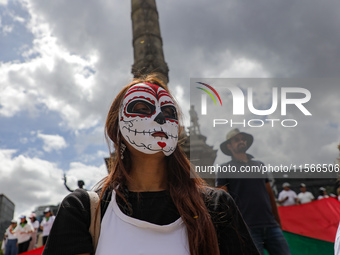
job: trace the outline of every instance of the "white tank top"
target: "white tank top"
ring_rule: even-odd
[[[189,246],[186,227],[181,218],[170,224],[166,225],[159,225],[136,219],[125,215],[120,209],[116,201],[116,194],[113,190],[111,201],[102,220],[100,235],[96,252],[95,255],[175,255],[190,255]]]

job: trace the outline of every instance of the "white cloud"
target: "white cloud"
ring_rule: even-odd
[[[220,53],[215,59],[216,63],[211,67],[206,68],[199,77],[212,78],[254,78],[252,77],[261,78],[266,78],[271,76],[269,71],[258,61],[244,56],[240,56],[235,54],[231,54],[229,50]],[[204,62],[203,58],[200,62]]]
[[[28,138],[24,137],[22,138],[20,138],[20,143],[25,144],[27,144],[28,140]]]
[[[94,162],[104,162],[104,159],[108,157],[109,157],[109,152],[107,151],[100,150],[94,153],[81,153],[79,157],[78,157],[81,162],[88,164]]]
[[[8,4],[8,0],[0,0],[0,5],[7,5]]]
[[[62,175],[62,170],[57,168],[53,163],[36,158],[30,158],[21,155],[14,157],[15,150],[0,150],[0,160],[2,163],[0,167],[0,173],[1,177],[0,184],[0,193],[4,193],[8,197],[15,203],[15,212],[18,216],[23,213],[28,213],[34,210],[35,207],[39,205],[50,204],[58,204],[67,193],[63,190],[61,179]]]
[[[88,2],[80,8],[76,5],[68,5],[67,9],[76,11],[65,12],[65,7],[61,2],[47,5],[43,2],[26,0],[21,3],[28,11],[30,16],[27,27],[34,36],[33,47],[23,52],[26,62],[19,64],[16,70],[12,70],[12,63],[2,72],[4,86],[10,86],[15,90],[19,92],[23,90],[34,91],[35,97],[23,101],[33,104],[28,109],[31,113],[41,104],[45,105],[47,109],[59,113],[62,118],[62,125],[73,130],[87,129],[95,126],[104,119],[108,106],[111,102],[115,93],[115,88],[127,83],[130,76],[130,58],[121,57],[124,51],[121,47],[116,47],[116,41],[122,41],[125,36],[114,36],[106,31],[113,29],[112,22],[112,12],[108,12],[107,6],[112,4],[103,0],[101,3]],[[16,107],[0,99],[1,105],[0,114],[8,114],[5,116],[11,116],[27,109],[20,105]],[[124,17],[128,20],[130,19],[120,11],[130,5],[124,3],[114,16],[121,21],[120,16]],[[121,22],[113,24],[113,26],[122,26]],[[78,18],[74,18],[75,13],[80,14]],[[55,13],[63,13],[62,17]],[[124,23],[124,27],[130,25]],[[24,79],[28,77],[28,81]]]
[[[11,25],[5,25],[3,26],[2,27],[2,31],[4,35],[6,35],[12,32],[13,30],[13,26]]]
[[[324,157],[328,155],[332,155],[332,158],[334,158],[334,162],[330,162],[333,163],[335,163],[336,162],[339,155],[340,155],[338,151],[337,152],[337,147],[339,144],[339,140],[337,140],[333,142],[332,143],[323,145],[320,149],[320,155]]]
[[[70,164],[70,169],[67,173],[67,177],[70,188],[74,189],[77,188],[77,181],[82,179],[85,183],[85,187],[86,189],[90,189],[103,178],[108,174],[107,169],[105,164],[103,164],[99,167],[92,166],[83,164],[83,163],[78,162],[74,162]]]
[[[58,135],[50,135],[39,133],[37,135],[38,138],[42,139],[44,143],[43,148],[46,152],[52,152],[53,150],[58,151],[67,147],[67,144],[65,140],[62,136]]]
[[[15,213],[16,217],[22,214],[28,214],[34,210],[37,206],[52,204],[57,205],[68,193],[62,181],[64,171],[56,166],[56,164],[37,158],[31,158],[23,155],[15,156],[16,150],[0,150],[0,193],[4,194],[15,203]],[[71,181],[69,184],[71,188],[77,188],[76,184],[76,180],[81,179],[85,181],[86,187],[90,188],[107,174],[106,168],[104,164],[99,167],[85,165],[81,163],[76,162],[70,164],[70,170],[66,173]]]
[[[184,92],[183,86],[179,85],[172,84],[172,85],[174,88],[170,87],[170,91],[171,93],[175,98],[177,102],[181,107],[182,115],[183,113],[182,118],[183,124],[184,126],[188,126],[190,124],[189,121],[188,113],[189,111],[189,98],[187,97],[185,97]]]
[[[105,142],[104,135],[104,128],[101,124],[100,126],[98,126],[92,130],[83,130],[77,131],[75,132],[76,138],[75,144],[73,145],[75,149],[79,155],[84,155],[84,150],[90,146],[96,146],[101,145]]]
[[[59,112],[63,120],[64,125],[73,129],[79,129],[88,128],[96,125],[101,116],[94,112],[90,102],[93,101],[93,87],[95,83],[95,63],[99,60],[95,48],[83,56],[74,54],[70,52],[57,42],[57,38],[53,36],[49,23],[31,9],[31,18],[29,22],[28,27],[34,36],[33,47],[25,51],[22,55],[26,58],[26,62],[20,63],[0,63],[0,87],[2,90],[0,97],[0,115],[11,117],[22,111],[27,111],[32,115],[36,114],[38,106],[42,104],[46,106],[48,110]]]

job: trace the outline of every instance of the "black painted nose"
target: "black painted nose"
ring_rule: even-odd
[[[162,125],[166,123],[166,120],[163,113],[161,112],[155,117],[154,122],[155,120],[158,124]]]

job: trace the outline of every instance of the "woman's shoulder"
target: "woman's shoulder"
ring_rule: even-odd
[[[90,199],[87,191],[83,189],[76,189],[76,190],[67,195],[63,200],[61,204],[62,207],[80,207],[80,209],[83,208],[81,209],[89,208],[90,204]]]
[[[86,190],[81,189],[77,189],[66,196],[60,205],[47,241],[43,254],[74,254],[89,253],[93,252],[92,241],[89,229],[91,221],[90,202],[89,196]]]
[[[91,204],[91,200],[88,191],[87,191],[83,189],[77,189],[66,196],[63,201],[61,205],[64,208],[69,208],[71,207],[79,210],[82,211],[90,212]],[[96,192],[98,196],[101,197],[101,217],[103,217],[108,206],[111,200],[112,194],[112,190],[111,188],[107,188],[102,195],[102,188],[92,192]]]

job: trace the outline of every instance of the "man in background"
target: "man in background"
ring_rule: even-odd
[[[250,232],[257,247],[261,254],[264,254],[264,249],[266,249],[270,255],[289,255],[290,253],[288,244],[282,232],[278,212],[274,195],[269,182],[268,178],[226,178],[218,173],[216,183],[217,187],[226,190],[234,199],[245,221],[250,229]],[[259,161],[253,160],[253,156],[245,153],[253,143],[253,136],[247,133],[241,132],[237,129],[232,129],[227,135],[226,140],[220,146],[222,152],[227,155],[232,157],[232,160],[222,165],[228,167],[235,167],[238,171],[242,168],[247,166],[252,167],[259,167],[264,164]]]
[[[300,190],[301,192],[297,195],[299,203],[302,204],[308,203],[313,201],[315,198],[311,192],[307,191],[306,185],[303,183],[301,183],[300,186]]]
[[[287,182],[286,182],[282,184],[283,189],[279,194],[278,199],[278,203],[279,201],[280,205],[285,206],[295,205],[298,204],[298,199],[296,193],[292,190],[290,188],[290,184]]]

